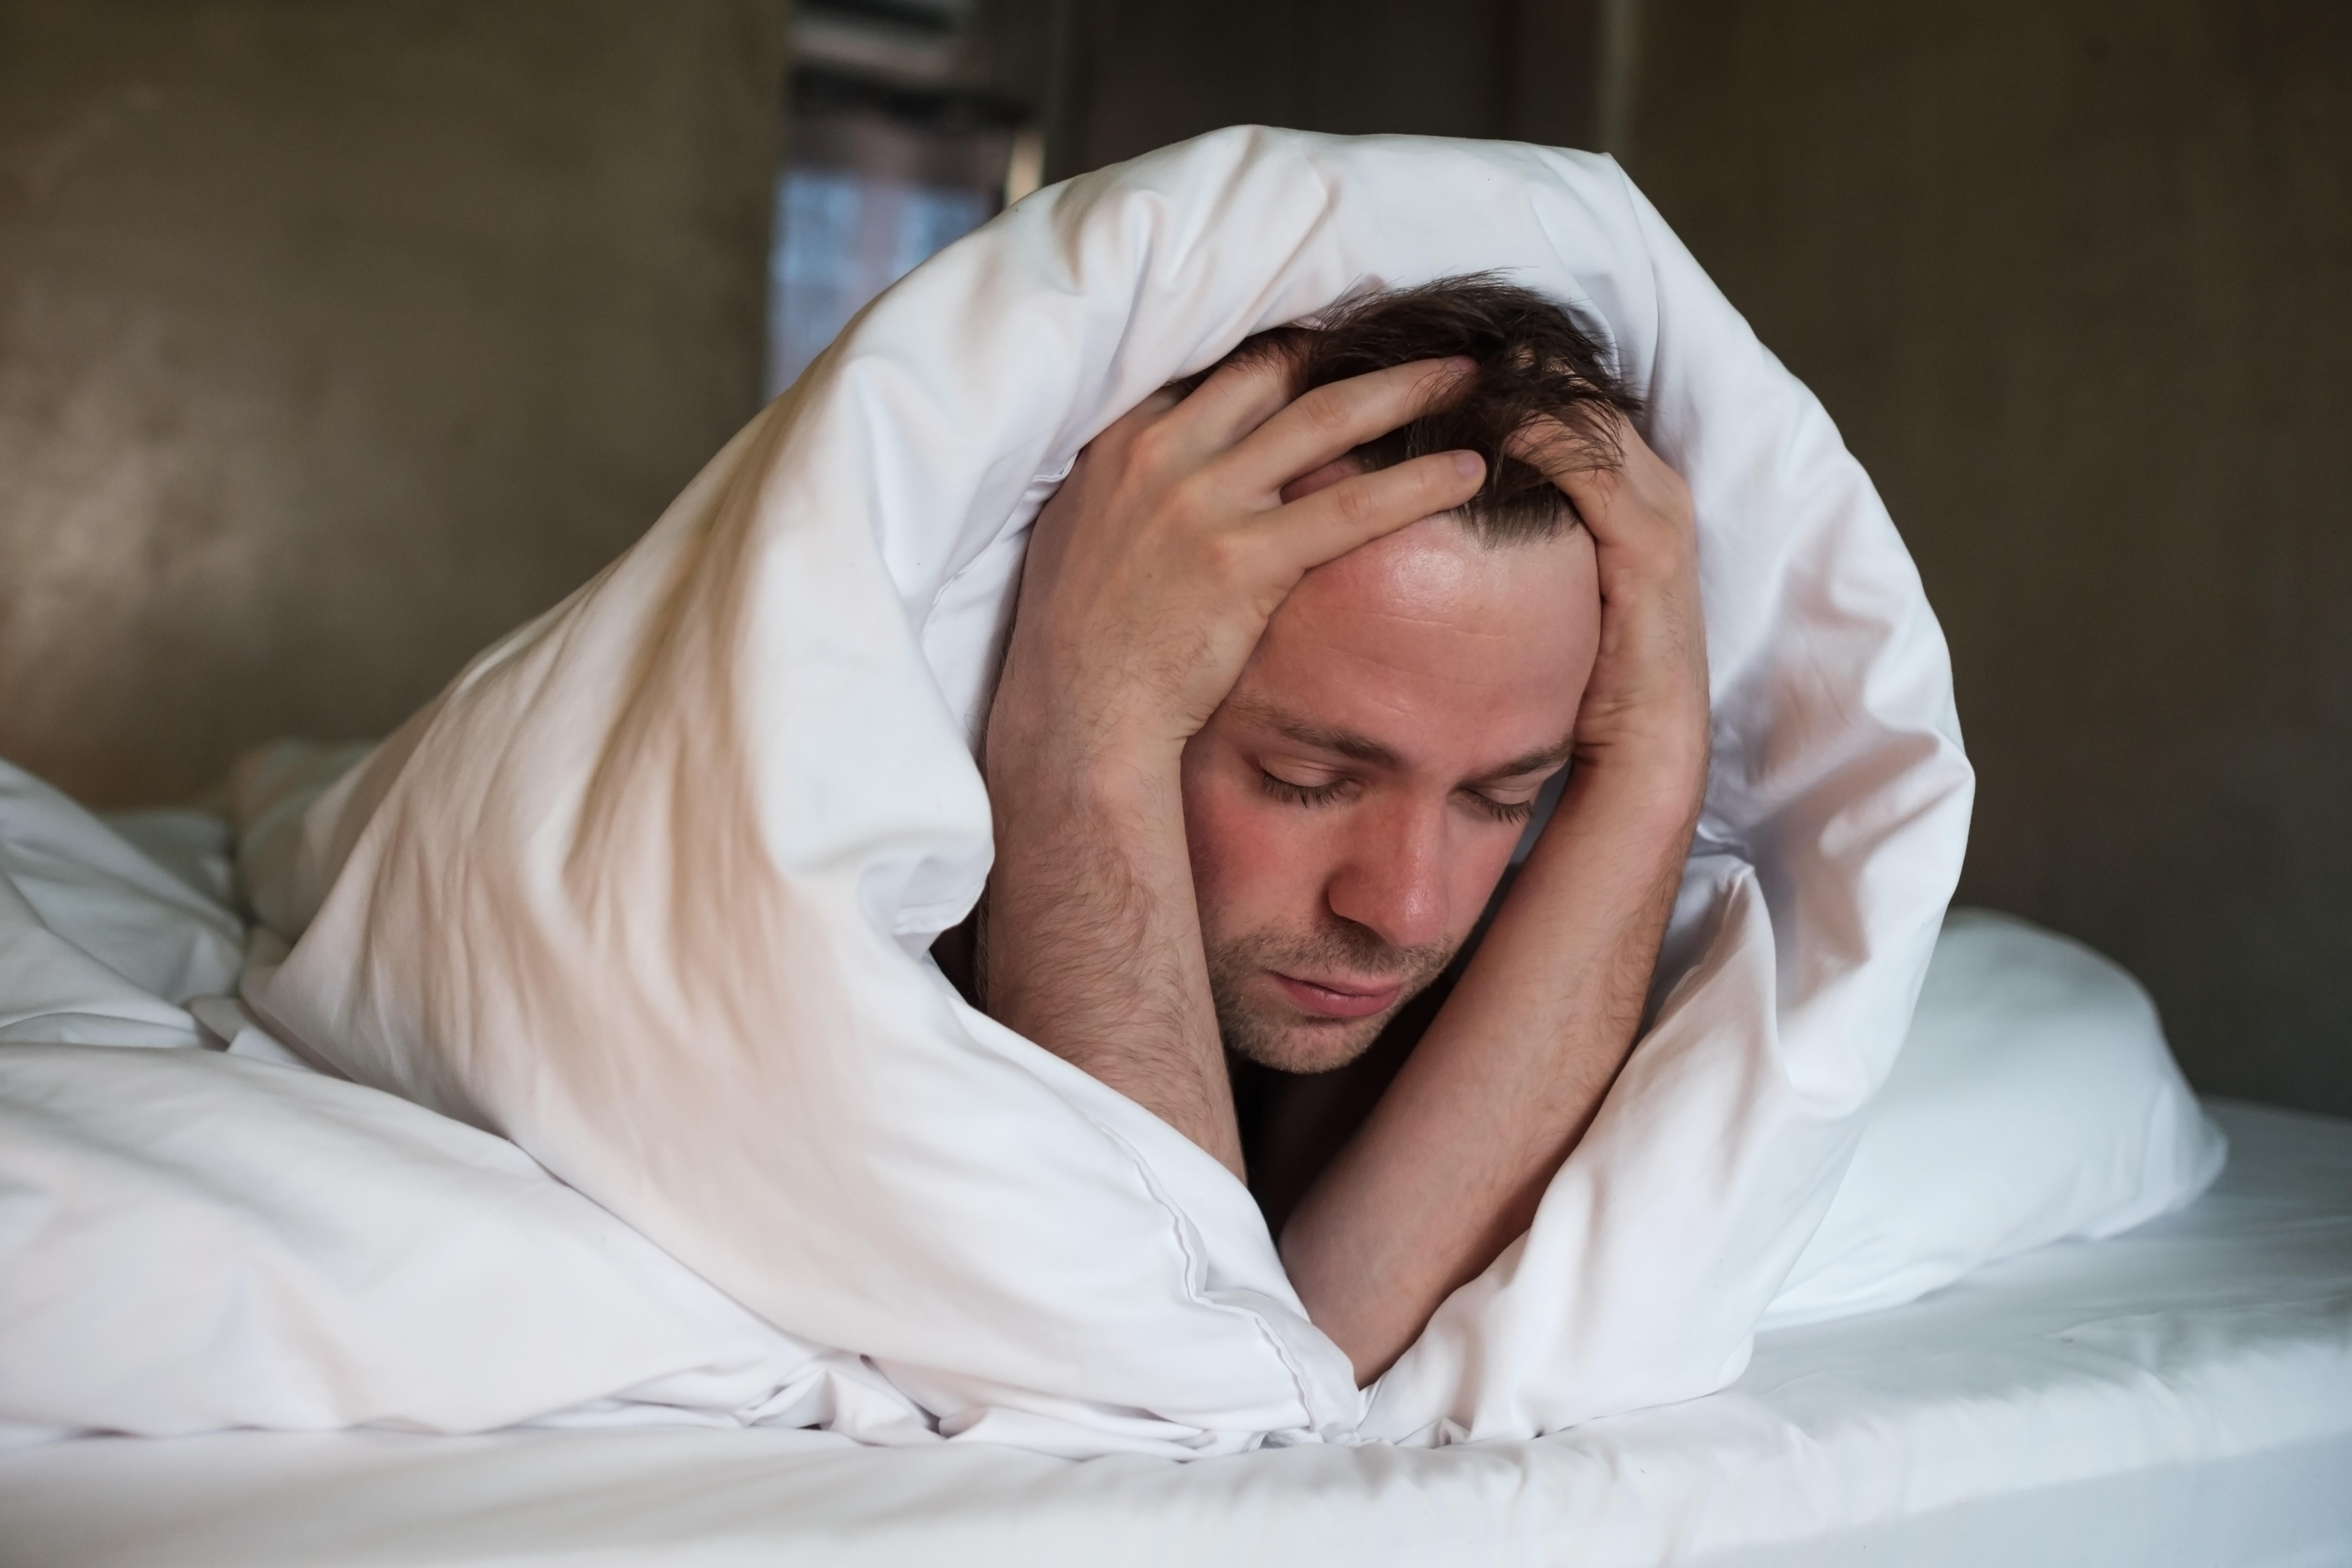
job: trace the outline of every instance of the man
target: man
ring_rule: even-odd
[[[1225,1052],[1286,1074],[1330,1070],[1356,1058],[1468,939],[1549,775],[1571,768],[1559,805],[1451,993],[1373,1110],[1283,1225],[1282,1255],[1307,1310],[1369,1383],[1412,1342],[1440,1302],[1519,1234],[1631,1048],[1704,789],[1709,719],[1692,509],[1682,481],[1639,439],[1599,353],[1560,310],[1528,292],[1475,278],[1360,301],[1317,328],[1254,342],[1198,382],[1151,397],[1093,442],[1036,524],[985,745],[998,857],[980,920],[978,990],[990,1014],[1150,1109],[1240,1174],[1244,1156]]]

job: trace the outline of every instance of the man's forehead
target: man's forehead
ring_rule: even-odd
[[[1290,597],[1295,603],[1343,605],[1353,613],[1450,616],[1504,631],[1514,617],[1531,616],[1547,618],[1584,600],[1597,612],[1597,577],[1591,535],[1580,528],[1543,537],[1493,541],[1481,535],[1456,514],[1440,512],[1374,539],[1307,572]]]
[[[1309,573],[1276,614],[1229,705],[1252,722],[1321,749],[1388,766],[1422,760],[1485,771],[1558,748],[1571,722],[1597,640],[1599,603],[1589,548],[1563,540],[1495,547],[1477,542],[1451,522],[1432,518]]]

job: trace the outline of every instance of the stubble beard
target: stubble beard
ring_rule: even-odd
[[[1335,922],[1314,933],[1300,935],[1262,931],[1207,943],[1204,953],[1217,1022],[1225,1049],[1264,1067],[1289,1073],[1318,1073],[1342,1068],[1364,1053],[1402,1007],[1443,973],[1459,944],[1441,943],[1406,949],[1394,947],[1367,929],[1350,922]],[[1305,978],[1323,974],[1374,975],[1402,983],[1398,999],[1383,1011],[1360,1019],[1315,1019],[1283,1003],[1258,1000],[1248,989],[1269,971]]]

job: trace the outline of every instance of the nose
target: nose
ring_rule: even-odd
[[[1400,800],[1391,809],[1360,813],[1344,858],[1328,886],[1325,899],[1333,913],[1371,931],[1394,947],[1412,948],[1439,942],[1444,934],[1448,912],[1444,876],[1444,806]]]

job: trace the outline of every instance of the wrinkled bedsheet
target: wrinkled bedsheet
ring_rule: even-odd
[[[522,1432],[457,1439],[386,1434],[236,1434],[176,1440],[87,1439],[0,1457],[0,1558],[32,1568],[256,1568],[662,1563],[667,1568],[725,1568],[803,1561],[854,1568],[953,1563],[970,1568],[1096,1568],[1099,1565],[1569,1563],[1578,1568],[2331,1568],[2352,1557],[2352,1129],[2348,1123],[2222,1102],[2213,1108],[2234,1147],[2231,1167],[2199,1204],[2122,1237],[2052,1247],[1995,1266],[1914,1304],[1832,1324],[1765,1332],[1742,1378],[1719,1394],[1539,1439],[1427,1449],[1307,1447],[1184,1463],[1129,1456],[1078,1463],[985,1446],[866,1450],[819,1432],[687,1430]]]

